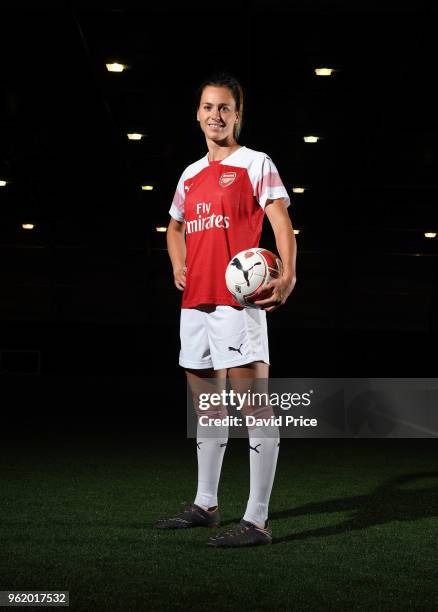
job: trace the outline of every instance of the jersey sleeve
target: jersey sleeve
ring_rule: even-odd
[[[290,204],[290,198],[276,167],[272,160],[269,156],[265,155],[261,163],[257,169],[257,175],[255,178],[255,196],[261,207],[264,209],[268,200],[273,200],[283,198],[286,202],[287,208]]]
[[[184,222],[185,200],[185,191],[184,186],[185,174],[185,170],[179,179],[173,200],[171,206],[169,210],[169,214],[175,219],[180,222]]]

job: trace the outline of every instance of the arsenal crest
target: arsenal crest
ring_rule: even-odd
[[[226,187],[230,185],[235,181],[237,174],[236,172],[228,172],[224,173],[220,176],[219,183],[221,187]]]

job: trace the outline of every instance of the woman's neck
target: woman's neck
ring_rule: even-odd
[[[208,161],[220,161],[224,159],[233,153],[233,152],[242,146],[235,142],[225,145],[220,145],[216,143],[212,142],[208,142]]]

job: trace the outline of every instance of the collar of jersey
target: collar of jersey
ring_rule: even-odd
[[[242,150],[242,149],[246,147],[243,145],[238,149],[237,149],[229,155],[222,160],[217,160],[209,161],[208,158],[208,152],[205,157],[209,165],[216,164],[221,164],[221,163],[226,161],[227,160],[235,154]]]

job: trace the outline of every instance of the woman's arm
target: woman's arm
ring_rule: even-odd
[[[267,287],[271,287],[273,291],[270,297],[259,301],[254,301],[255,304],[263,307],[267,312],[271,312],[286,302],[296,283],[296,254],[297,248],[295,236],[290,218],[287,209],[285,200],[281,198],[269,202],[266,206],[265,211],[270,222],[274,233],[278,252],[283,264],[283,273],[280,278],[271,280]]]
[[[179,222],[172,217],[169,223],[167,231],[167,245],[169,256],[171,260],[173,271],[175,285],[180,291],[184,290],[186,283],[186,267],[185,263],[186,257],[185,231],[184,222]]]

